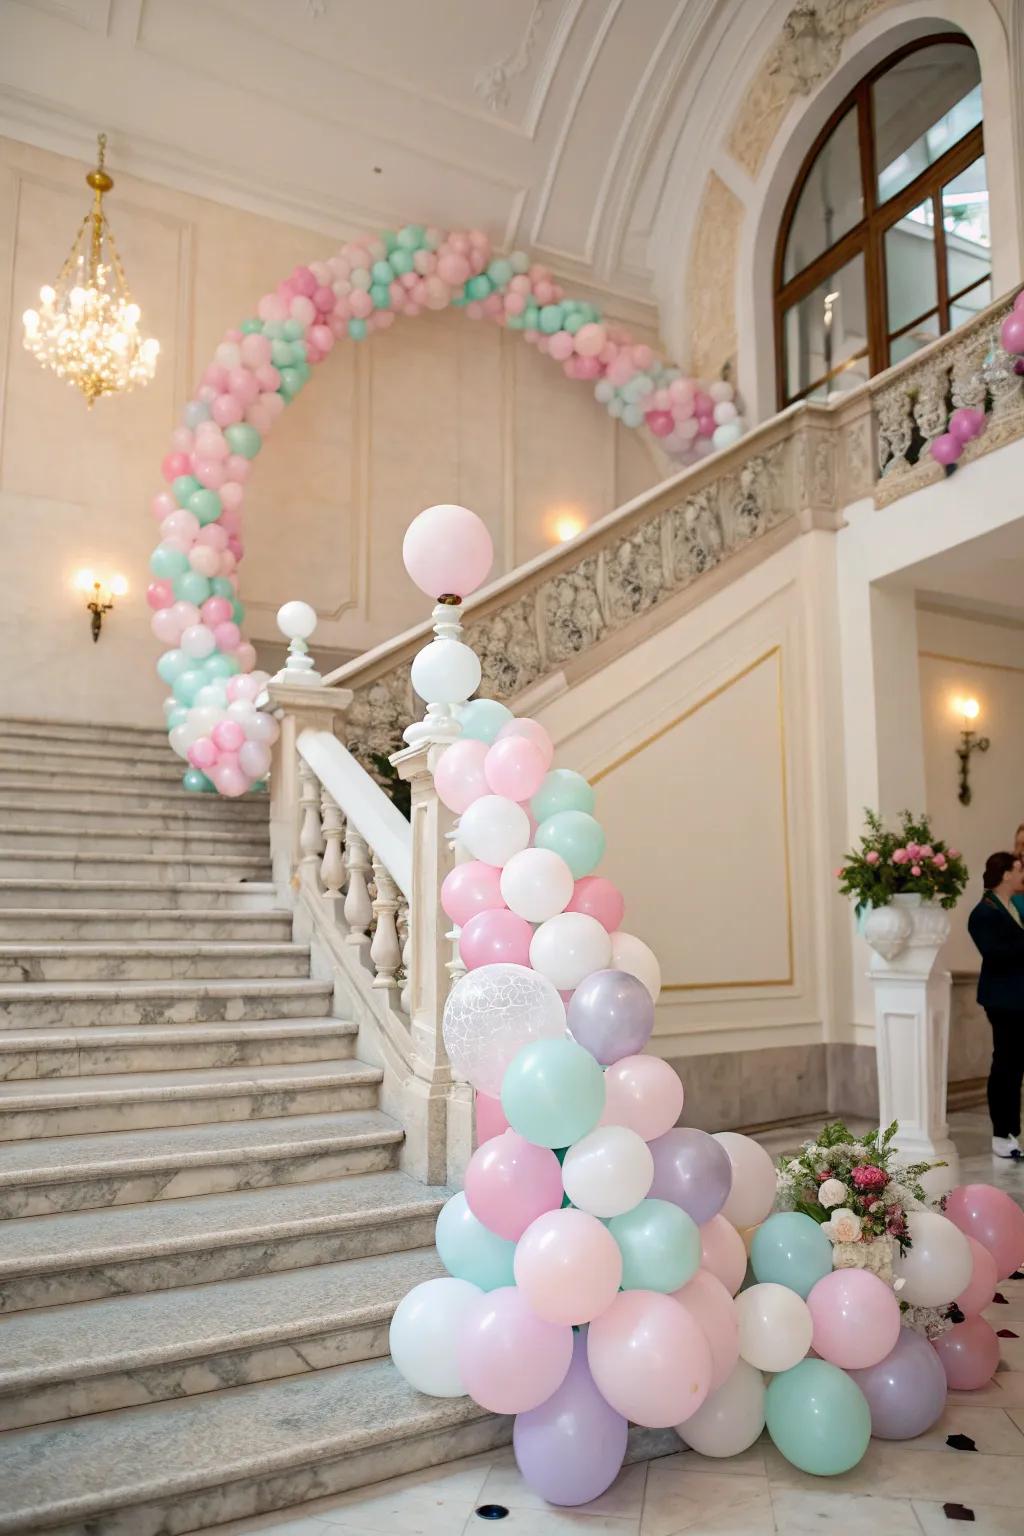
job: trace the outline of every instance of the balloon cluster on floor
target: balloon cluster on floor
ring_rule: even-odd
[[[949,1381],[970,1378],[981,1309],[992,1299],[995,1266],[1024,1258],[1024,1215],[998,1190],[955,1192],[948,1214],[915,1209],[896,1270],[906,1305],[933,1308],[958,1298],[965,1320],[945,1335],[941,1350],[907,1326],[895,1288],[864,1268],[833,1268],[835,1249],[822,1223],[799,1211],[775,1211],[778,1177],[768,1153],[744,1134],[679,1127],[685,1090],[669,1063],[643,1053],[652,1032],[661,979],[657,959],[643,941],[623,930],[624,897],[597,869],[605,844],[590,785],[579,773],[553,766],[553,742],[542,725],[486,698],[463,703],[479,684],[479,662],[451,633],[433,640],[413,665],[413,683],[430,708],[456,707],[462,732],[435,764],[436,793],[459,818],[456,835],[462,858],[444,880],[440,902],[456,929],[465,974],[454,984],[444,1009],[443,1036],[453,1072],[477,1089],[477,1119],[494,1131],[471,1156],[463,1186],[438,1215],[435,1243],[448,1276],[422,1283],[402,1300],[391,1323],[390,1346],[397,1367],[414,1388],[435,1396],[466,1395],[489,1411],[515,1416],[513,1439],[518,1465],[530,1486],[553,1504],[576,1505],[598,1497],[617,1476],[626,1454],[628,1425],[676,1429],[686,1443],[709,1457],[735,1456],[767,1429],[783,1455],[805,1472],[842,1473],[862,1459],[872,1433],[893,1439],[921,1433],[939,1418]],[[430,596],[464,592],[486,577],[491,542],[476,518],[464,508],[438,507],[420,515],[405,538],[406,568]]]
[[[225,333],[174,431],[161,470],[166,486],[151,502],[161,539],[149,562],[154,579],[147,592],[155,637],[167,647],[156,668],[172,694],[164,706],[172,748],[190,764],[183,778],[186,789],[239,795],[263,777],[276,727],[271,716],[249,709],[268,678],[256,674],[256,685],[231,680],[254,676],[255,651],[242,637],[236,570],[243,556],[241,512],[253,462],[284,409],[297,397],[339,339],[358,341],[404,317],[451,306],[524,334],[525,339],[562,366],[567,378],[592,382],[596,399],[628,428],[646,427],[683,466],[735,442],[745,430],[731,384],[721,380],[706,386],[664,362],[620,325],[604,321],[594,304],[567,297],[549,269],[520,252],[496,256],[485,233],[412,226],[347,243],[335,257],[301,266],[257,302],[256,313]]]

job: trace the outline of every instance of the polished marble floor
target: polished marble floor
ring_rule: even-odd
[[[999,1288],[1006,1301],[986,1313],[993,1325],[1021,1336],[1001,1340],[1002,1363],[993,1382],[977,1393],[951,1393],[944,1418],[929,1434],[906,1443],[872,1441],[864,1460],[852,1472],[827,1481],[802,1474],[780,1456],[766,1436],[741,1457],[716,1462],[688,1451],[626,1468],[611,1489],[593,1504],[570,1511],[551,1508],[533,1495],[520,1478],[510,1451],[469,1459],[270,1516],[217,1528],[220,1536],[447,1536],[468,1536],[494,1529],[510,1536],[734,1536],[805,1536],[828,1528],[839,1536],[932,1536],[959,1531],[965,1521],[975,1536],[1021,1536],[1024,1531],[1024,1281],[1005,1281]],[[951,1127],[961,1156],[961,1181],[998,1183],[1024,1206],[1024,1166],[991,1159],[987,1116],[979,1108],[954,1115]],[[773,1152],[798,1144],[802,1131],[762,1137]],[[484,1504],[502,1505],[509,1514],[495,1523],[475,1513]],[[970,1437],[976,1450],[953,1450],[945,1440],[952,1434]]]

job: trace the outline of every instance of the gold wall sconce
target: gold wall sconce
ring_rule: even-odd
[[[971,756],[975,751],[986,752],[990,746],[989,737],[976,735],[973,723],[978,719],[980,712],[980,705],[974,697],[956,699],[954,706],[962,721],[961,745],[955,750],[960,763],[959,776],[959,802],[964,805],[970,805],[972,798],[972,792],[969,781],[969,769]]]
[[[91,616],[90,626],[93,642],[97,642],[100,636],[103,618],[114,606],[114,598],[126,595],[129,585],[123,575],[113,575],[107,581],[97,577],[91,569],[82,569],[76,575],[74,581],[75,590],[88,594],[86,607]]]

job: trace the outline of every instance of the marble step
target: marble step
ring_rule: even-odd
[[[58,901],[65,901],[69,910],[122,907],[130,909],[201,909],[270,911],[276,906],[277,890],[269,880],[175,881],[154,884],[152,880],[122,879],[0,878],[0,908],[52,908]]]
[[[27,983],[0,986],[0,1029],[99,1027],[128,1024],[169,1025],[192,1022],[209,1023],[279,1018],[320,1017],[326,1014],[333,991],[331,984],[309,978],[279,979],[87,983]]]
[[[166,745],[162,753],[150,752],[146,754],[129,749],[111,753],[91,752],[83,745],[69,750],[55,751],[41,741],[25,748],[14,748],[0,737],[0,772],[29,772],[33,774],[47,773],[76,782],[84,775],[120,782],[126,773],[149,780],[164,780],[180,784],[185,764]]]
[[[435,1221],[449,1191],[424,1186],[395,1169],[297,1185],[182,1198],[160,1202],[13,1219],[3,1224],[0,1248],[0,1312],[5,1314],[114,1296],[161,1291],[424,1247],[433,1244]]]
[[[341,1019],[328,1017],[292,1020],[283,1019],[215,1025],[187,1024],[176,1026],[141,1025],[109,1028],[102,1025],[81,1029],[0,1030],[0,1081],[86,1077],[99,1074],[231,1066],[270,1066],[284,1063],[342,1059],[351,1055],[358,1026]]]
[[[388,1354],[387,1328],[396,1305],[413,1286],[444,1273],[433,1246],[269,1275],[23,1313],[4,1319],[4,1355],[0,1367],[0,1429],[6,1430],[217,1391],[225,1388],[284,1378]]]
[[[187,940],[178,942],[10,944],[0,944],[0,982],[19,982],[233,978],[282,978],[310,976],[310,948],[290,942],[279,943],[211,942]]]
[[[66,851],[0,847],[0,867],[7,878],[27,878],[34,876],[50,879],[88,879],[93,876],[175,882],[230,880],[267,880],[270,874],[269,848],[258,854],[185,855],[181,857],[151,854],[102,851],[79,853]]]
[[[192,1126],[62,1136],[0,1145],[0,1219],[5,1220],[267,1187],[300,1184],[357,1173],[379,1172],[395,1166],[403,1134],[400,1126],[377,1109],[339,1109],[328,1112]]]
[[[187,793],[181,786],[182,775],[187,766],[183,761],[180,769],[173,764],[110,763],[99,768],[79,767],[75,759],[62,760],[54,766],[39,765],[33,757],[6,755],[0,750],[0,786],[5,786],[8,780],[16,777],[39,789],[60,788],[66,793],[94,790],[116,793],[128,777],[136,793]]]
[[[93,722],[76,722],[21,719],[0,717],[0,740],[10,743],[43,740],[111,746],[120,751],[126,747],[159,748],[168,751],[166,731],[158,727],[98,724]]]
[[[64,827],[86,830],[111,824],[114,816],[118,827],[125,831],[191,831],[269,828],[269,809],[266,795],[231,800],[205,795],[188,795],[183,792],[177,800],[158,801],[155,809],[138,808],[125,803],[131,795],[120,796],[116,793],[98,798],[111,804],[91,804],[96,797],[83,795],[69,801],[67,797],[27,790],[16,795],[0,792],[0,827],[8,828],[57,823]]]
[[[0,840],[7,848],[82,853],[152,854],[184,860],[230,854],[267,861],[269,857],[269,823],[263,823],[226,830],[185,825],[175,830],[145,830],[124,826],[118,821],[107,820],[86,828],[42,823],[16,826],[5,825],[0,817]]]
[[[59,908],[41,909],[0,907],[0,942],[52,943],[57,940],[88,942],[143,940],[185,941],[191,939],[206,941],[287,942],[292,933],[292,914],[287,911],[250,912],[246,911],[226,912],[218,909],[174,910],[122,910],[117,908],[81,909]]]
[[[193,794],[180,787],[139,784],[134,772],[117,787],[116,781],[81,781],[71,785],[58,776],[51,776],[52,783],[45,776],[8,772],[0,773],[0,803],[18,799],[33,806],[35,813],[67,803],[69,795],[74,795],[80,809],[105,812],[140,811],[161,813],[188,810],[190,815],[201,816],[205,813],[218,820],[237,814],[231,807],[256,808],[265,818],[269,813],[266,793],[255,793],[229,801],[219,796]]]
[[[11,1432],[0,1440],[0,1480],[5,1490],[0,1532],[7,1536],[43,1531],[62,1536],[172,1536],[276,1509],[504,1445],[511,1436],[511,1419],[492,1416],[466,1398],[428,1399],[407,1386],[388,1360],[370,1360],[292,1378]]]

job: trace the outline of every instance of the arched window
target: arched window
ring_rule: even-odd
[[[810,151],[788,198],[777,243],[774,278],[777,391],[780,408],[799,399],[824,400],[834,391],[852,388],[954,327],[991,302],[989,212],[983,143],[980,68],[975,50],[961,33],[926,37],[898,51],[867,75],[832,114]]]

